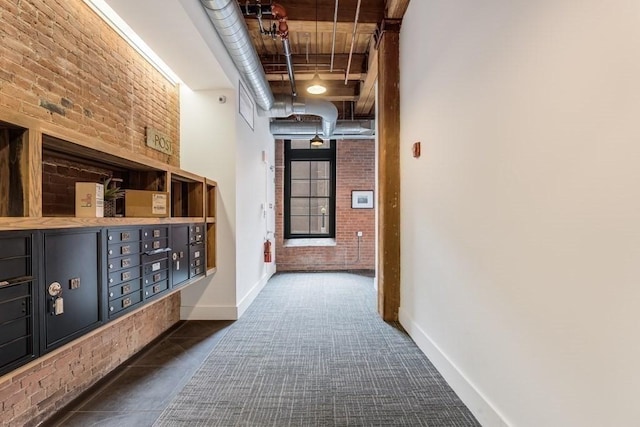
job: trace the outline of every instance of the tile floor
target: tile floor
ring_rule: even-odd
[[[213,348],[225,334],[232,321],[186,321],[164,338],[152,347],[144,351],[125,364],[116,375],[64,409],[50,420],[41,426],[48,427],[82,427],[93,426],[144,427],[152,425],[175,395],[180,391],[202,363]]]

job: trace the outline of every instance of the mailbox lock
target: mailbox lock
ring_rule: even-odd
[[[59,295],[62,291],[62,287],[60,283],[58,282],[54,282],[49,285],[48,290],[50,296],[55,297]]]

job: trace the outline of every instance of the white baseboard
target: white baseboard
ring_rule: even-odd
[[[237,307],[233,306],[180,306],[180,320],[238,320],[238,312]]]
[[[401,309],[399,310],[399,319],[401,324],[417,345],[428,358],[460,398],[470,410],[483,427],[508,427],[509,425],[499,413],[465,376],[451,361],[431,339],[414,321],[414,320]]]
[[[255,299],[259,293],[264,287],[273,274],[275,274],[275,265],[270,264],[266,270],[264,275],[251,289],[248,293],[240,302],[237,306],[219,306],[209,305],[187,306],[181,306],[180,311],[180,316],[181,320],[237,320],[247,309]]]
[[[270,278],[272,277],[275,272],[275,267],[272,262],[263,276],[253,287],[249,292],[239,303],[237,308],[237,312],[238,318],[244,314],[244,313],[267,283]]]

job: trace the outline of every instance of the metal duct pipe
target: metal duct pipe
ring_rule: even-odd
[[[281,98],[276,103],[257,53],[254,48],[240,8],[236,0],[200,0],[214,27],[220,36],[235,65],[246,80],[253,96],[259,107],[259,114],[277,118],[289,117],[294,114],[303,114],[316,115],[322,118],[323,135],[328,138],[332,135],[335,128],[338,114],[336,106],[330,101],[310,99],[294,102],[292,97]],[[288,34],[288,27],[286,23],[286,12],[277,11],[276,15],[280,15],[279,35],[286,41]],[[295,93],[293,70],[291,63],[290,46],[284,50],[289,52],[287,59],[292,87]]]
[[[240,72],[244,76],[257,104],[264,110],[270,110],[274,103],[274,98],[257,53],[253,47],[249,33],[241,11],[236,0],[200,0],[204,7],[214,27],[220,36],[234,63]]]
[[[275,101],[271,110],[265,113],[268,117],[283,118],[296,114],[304,114],[320,116],[322,119],[322,125],[323,135],[328,138],[333,134],[335,129],[338,115],[337,107],[332,103],[326,100],[302,99],[296,102],[290,97],[280,97]]]
[[[315,122],[304,122],[278,120],[270,122],[270,130],[274,137],[281,139],[309,139],[318,133],[319,123]],[[374,137],[375,133],[375,122],[372,120],[350,121],[345,120],[338,121],[331,138],[337,138],[370,139]]]

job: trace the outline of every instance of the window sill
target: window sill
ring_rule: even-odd
[[[288,239],[284,241],[284,247],[328,247],[337,245],[335,238],[308,238],[306,239]]]

